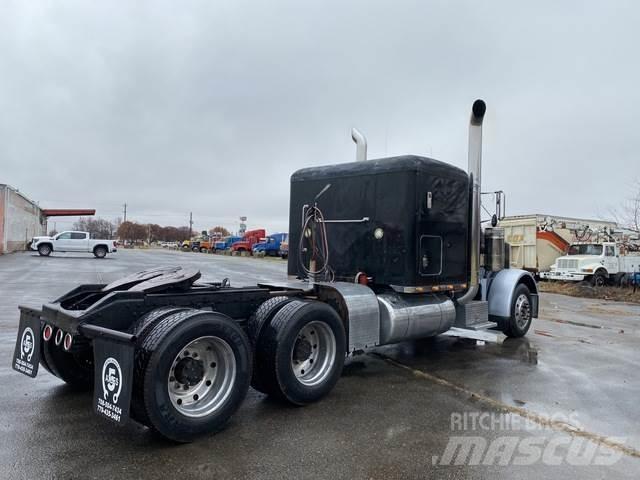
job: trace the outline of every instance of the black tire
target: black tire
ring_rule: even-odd
[[[505,335],[511,338],[519,338],[525,336],[531,326],[532,318],[532,300],[530,292],[527,286],[523,284],[518,284],[514,292],[511,307],[509,320],[505,319],[499,322],[499,326]]]
[[[42,244],[38,246],[38,252],[40,256],[48,256],[52,253],[52,249],[51,245],[47,244]]]
[[[100,245],[100,246],[95,247],[93,252],[95,257],[98,258],[105,258],[108,252],[107,248],[104,246]]]
[[[266,324],[270,323],[276,313],[285,305],[291,302],[294,298],[283,296],[279,296],[270,299],[260,305],[260,306],[249,319],[247,325],[247,329],[248,337],[256,352],[254,356],[253,375],[252,374],[251,386],[262,393],[268,394],[271,390],[265,382],[268,377],[268,373],[265,370],[267,363],[263,360],[262,355],[258,352],[264,352],[264,348],[257,348],[260,341],[261,334]]]
[[[335,310],[323,302],[293,300],[278,310],[269,324],[265,325],[259,344],[256,349],[257,365],[260,365],[260,382],[268,394],[287,401],[295,405],[305,405],[319,400],[328,394],[339,380],[344,362],[346,351],[346,337],[342,320]],[[299,357],[301,365],[309,365],[309,371],[302,370],[302,377],[298,377],[294,372],[294,363],[299,349],[306,352]],[[310,328],[316,342],[298,337]],[[314,369],[318,369],[319,378],[311,377],[312,384],[304,376],[314,373]],[[318,354],[315,365],[309,363],[314,353]],[[323,354],[322,343],[332,346]],[[325,342],[320,341],[324,334],[329,339]]]
[[[605,286],[607,282],[607,279],[605,274],[600,270],[597,270],[591,278],[591,284],[595,287]]]
[[[40,362],[48,371],[63,381],[76,390],[81,391],[87,391],[92,390],[94,383],[94,375],[93,352],[92,348],[88,345],[81,347],[75,345],[73,350],[69,352],[64,351],[62,345],[55,345],[53,338],[49,342],[42,341],[42,351],[44,362]]]
[[[135,365],[134,374],[134,383],[141,382],[142,388],[134,390],[133,394],[136,398],[136,405],[141,406],[148,426],[165,438],[178,442],[189,442],[202,435],[220,430],[239,407],[246,395],[250,383],[252,362],[250,345],[245,333],[233,320],[226,316],[216,312],[188,309],[166,316],[155,323],[143,340],[139,350],[139,358]],[[176,356],[190,343],[205,336],[219,339],[228,346],[232,354],[235,371],[235,377],[230,381],[228,394],[218,409],[199,417],[187,416],[178,410],[171,400],[168,387]]]
[[[625,288],[629,286],[630,282],[630,277],[627,273],[623,273],[618,276],[617,283],[619,287]]]

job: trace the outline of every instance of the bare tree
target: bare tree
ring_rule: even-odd
[[[112,221],[101,218],[88,218],[80,217],[78,221],[74,223],[73,229],[75,230],[88,232],[92,238],[109,239],[113,238],[116,228]]]
[[[134,221],[127,221],[120,223],[117,229],[117,236],[122,241],[127,241],[133,243],[140,243],[147,240],[156,241],[183,241],[189,237],[189,227],[178,227],[168,226],[164,227],[156,224],[141,224]]]
[[[610,212],[613,216],[615,220],[619,225],[640,234],[640,180],[636,180],[632,188],[631,187],[632,194],[619,208],[612,208]]]
[[[209,230],[209,235],[212,236],[216,236],[225,237],[231,235],[229,231],[224,227],[220,226],[215,226]]]

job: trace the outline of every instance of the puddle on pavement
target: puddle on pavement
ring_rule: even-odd
[[[487,356],[515,360],[532,365],[537,365],[539,350],[526,338],[507,338],[502,343],[478,342],[472,339],[445,337],[437,337],[433,338],[406,342],[379,348],[381,353],[400,362],[414,365],[419,364],[438,366],[460,366],[476,364],[479,360],[485,361]]]

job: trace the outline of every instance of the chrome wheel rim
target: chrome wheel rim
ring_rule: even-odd
[[[332,330],[326,322],[314,321],[305,325],[298,334],[291,351],[291,367],[297,380],[305,386],[315,386],[325,381],[332,371],[336,355],[336,341]]]
[[[235,356],[231,347],[225,340],[214,336],[205,336],[194,340],[184,347],[174,359],[168,377],[168,389],[169,397],[175,409],[182,414],[189,417],[201,417],[209,415],[222,407],[231,395],[235,381],[237,368]]]
[[[531,308],[530,303],[528,297],[524,294],[520,294],[517,299],[515,306],[515,317],[516,323],[519,328],[524,329],[527,325],[531,318]]]

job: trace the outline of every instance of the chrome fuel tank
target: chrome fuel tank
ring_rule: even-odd
[[[412,294],[385,293],[377,295],[380,314],[380,344],[394,343],[409,339],[425,338],[436,335],[448,330],[454,323],[456,316],[455,306],[451,300],[447,297],[431,294],[420,295]]]

